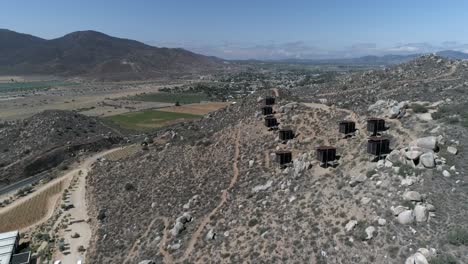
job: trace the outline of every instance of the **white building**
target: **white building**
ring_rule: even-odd
[[[30,252],[26,252],[18,254],[15,254],[18,248],[19,240],[19,231],[12,231],[10,232],[0,233],[0,264],[26,264],[30,263]]]

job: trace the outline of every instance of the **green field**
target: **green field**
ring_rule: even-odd
[[[166,93],[160,92],[162,93],[153,93],[141,94],[129,97],[128,100],[145,101],[155,102],[174,103],[179,102],[180,104],[184,104],[199,103],[202,101],[208,101],[209,97],[202,93]]]
[[[181,113],[165,112],[151,109],[142,111],[133,112],[112,116],[106,117],[106,118],[119,126],[129,129],[144,130],[160,127],[178,122],[183,120],[194,119],[200,118],[202,116],[197,115]]]
[[[75,83],[60,81],[37,81],[33,82],[18,82],[0,83],[0,92],[24,91],[27,91],[39,89],[46,90],[52,88],[52,87],[63,86],[73,85]]]

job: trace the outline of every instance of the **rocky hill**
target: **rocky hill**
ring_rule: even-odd
[[[224,64],[221,59],[200,55],[181,49],[160,48],[154,47],[132,40],[113,37],[94,31],[80,31],[71,33],[57,39],[47,40],[7,30],[0,30],[0,72],[7,74],[40,74],[70,76],[79,76],[97,79],[113,80],[142,79],[197,73],[222,68]]]
[[[81,151],[97,150],[119,142],[122,138],[120,133],[104,124],[98,119],[89,117],[69,111],[55,110],[48,110],[21,121],[9,122],[3,123],[0,127],[0,187],[17,181],[55,167],[72,157],[77,155]]]
[[[88,177],[90,213],[93,227],[93,239],[86,258],[93,263],[314,263],[467,263],[468,235],[468,208],[465,202],[468,197],[466,144],[468,136],[464,121],[465,112],[454,106],[463,100],[462,91],[431,95],[406,88],[414,83],[433,80],[435,84],[464,75],[463,62],[424,57],[392,69],[345,76],[341,80],[348,88],[325,85],[316,93],[306,88],[280,92],[274,110],[281,127],[291,127],[297,136],[285,143],[279,140],[277,131],[267,129],[259,109],[264,94],[257,93],[235,104],[207,116],[201,120],[179,125],[155,134],[147,150],[116,161],[101,161]],[[386,118],[387,130],[381,133],[390,140],[391,153],[380,160],[367,153],[366,119],[372,116]],[[331,145],[337,148],[338,157],[334,166],[323,168],[317,160],[315,150],[319,145]],[[347,138],[338,133],[338,120],[354,120],[357,130],[353,136]],[[282,168],[276,161],[277,150],[292,151],[293,162]],[[389,91],[391,96],[375,97]],[[294,102],[294,98],[301,98],[302,103]],[[405,100],[391,101],[392,97]],[[398,80],[403,80],[402,89]]]

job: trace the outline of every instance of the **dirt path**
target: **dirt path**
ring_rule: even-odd
[[[187,247],[182,258],[177,261],[182,263],[182,262],[186,261],[193,251],[196,243],[200,237],[205,227],[210,221],[213,216],[218,213],[219,209],[224,206],[227,200],[229,190],[233,188],[237,182],[239,175],[238,163],[239,153],[240,129],[238,129],[236,137],[235,148],[235,154],[233,160],[234,160],[233,165],[233,175],[231,179],[230,183],[227,189],[223,191],[220,202],[209,214],[204,217],[200,223],[198,228],[192,235],[190,239]]]

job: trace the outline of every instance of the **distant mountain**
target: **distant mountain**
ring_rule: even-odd
[[[403,63],[424,55],[425,54],[411,54],[407,55],[394,55],[374,56],[372,55],[354,58],[332,59],[321,59],[317,60],[307,59],[288,59],[277,61],[278,62],[290,63],[299,64],[307,64],[318,65],[323,64],[346,65],[391,65]],[[438,56],[451,59],[468,59],[468,54],[457,51],[447,50],[445,51],[435,52]]]
[[[468,59],[468,54],[458,51],[448,50],[444,50],[446,51],[442,51],[435,53],[439,56],[452,59]]]
[[[175,74],[182,74],[199,73],[209,70],[217,69],[224,65],[224,61],[220,59],[197,54],[183,49],[159,48],[147,45],[137,41],[113,37],[94,31],[80,31],[71,33],[56,39],[48,40],[3,29],[0,32],[0,74],[39,74],[89,77],[99,79],[123,80],[128,79],[144,79],[156,77],[162,77]]]

